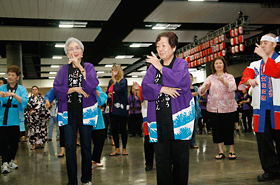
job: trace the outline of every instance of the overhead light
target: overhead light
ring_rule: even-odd
[[[59,27],[62,28],[73,28],[73,25],[61,25],[60,23]]]
[[[81,27],[85,27],[87,26],[87,22],[83,22],[69,21],[60,21],[59,27],[62,28],[66,28]]]
[[[156,24],[156,25],[152,27],[152,29],[161,30],[165,29],[174,30],[181,26],[181,24]]]
[[[50,79],[55,79],[55,77],[47,77]]]
[[[129,46],[130,47],[138,48],[141,47],[150,47],[148,46],[152,45],[152,43],[134,43]]]
[[[62,59],[62,56],[53,56],[52,59]]]
[[[146,74],[146,71],[141,71],[141,73]]]
[[[52,65],[49,67],[54,68],[59,68],[59,66],[57,65]]]
[[[114,65],[105,65],[105,67],[112,67]]]
[[[97,71],[98,74],[106,73],[104,71]]]
[[[134,76],[134,75],[131,77],[136,78],[139,76]]]
[[[205,0],[187,0],[190,1],[194,1],[201,2]]]
[[[65,46],[65,44],[63,43],[59,43],[55,44],[55,47],[62,48],[66,47]]]
[[[57,74],[57,72],[49,72],[49,74]]]
[[[129,58],[133,58],[135,56],[133,55],[119,55],[114,58],[118,59],[122,59]]]
[[[0,73],[0,75],[5,75],[5,73]]]

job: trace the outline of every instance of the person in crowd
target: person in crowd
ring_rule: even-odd
[[[197,149],[198,149],[198,145],[197,147],[195,139],[197,131],[198,121],[201,116],[201,110],[199,104],[199,96],[197,92],[198,91],[198,87],[192,85],[193,81],[193,75],[190,73],[191,84],[190,89],[194,98],[195,102],[196,115],[195,116],[194,128],[191,141],[190,142],[190,148]]]
[[[253,125],[256,135],[259,155],[262,168],[265,172],[257,177],[259,181],[268,181],[280,178],[280,114],[279,110],[280,102],[280,95],[279,97],[280,89],[280,58],[275,50],[278,40],[275,34],[269,33],[262,36],[260,41],[260,45],[256,43],[254,53],[255,53],[262,58],[260,60],[252,62],[243,72],[243,76],[238,87],[239,90],[242,90],[252,88]]]
[[[128,90],[127,81],[123,76],[123,71],[120,65],[116,64],[112,66],[112,78],[109,82],[107,93],[109,98],[111,98],[111,104],[110,117],[112,129],[112,133],[114,141],[115,147],[115,151],[109,155],[112,156],[120,155],[119,136],[119,129],[120,129],[123,148],[122,149],[122,155],[128,155],[127,150],[126,152],[127,138],[127,128],[126,130],[127,122],[127,117],[129,116],[128,109],[129,111],[128,98]]]
[[[100,107],[105,104],[108,96],[102,90],[98,85],[97,87],[97,91],[96,91],[98,103],[98,119],[96,127],[93,127],[93,130],[91,135],[94,146],[92,154],[92,162],[93,166],[102,167],[103,167],[103,164],[101,162],[101,156],[104,144],[106,134],[105,131],[105,124],[102,111]]]
[[[134,94],[136,93],[134,92],[140,90],[138,89],[134,89],[133,85],[130,91],[130,96],[128,97],[129,109],[129,125],[131,125],[131,131],[130,129],[131,135],[130,137],[134,137],[137,133],[139,137],[142,137],[142,123],[143,119],[141,111],[141,105],[142,101],[140,99],[136,99]]]
[[[22,86],[16,83],[19,78],[21,73],[21,69],[15,65],[11,65],[7,71],[7,75],[8,83],[0,86],[0,151],[2,151],[2,158],[1,173],[9,173],[11,169],[16,169],[19,167],[16,163],[15,158],[18,148],[18,143],[20,136],[20,129],[19,127],[21,119],[20,118],[20,112],[23,113],[24,109],[28,102],[28,93],[25,87]]]
[[[0,86],[7,84],[7,80],[3,77],[1,77],[0,80]],[[2,155],[1,148],[0,146],[0,148],[0,159]]]
[[[65,141],[64,130],[62,126],[59,126],[59,131],[56,132],[59,132],[60,149],[60,154],[59,152],[58,157],[64,157],[65,155]],[[48,109],[52,106],[51,103],[52,102],[56,101],[56,105],[58,104],[57,100],[55,96],[54,90],[52,87],[46,94],[44,98],[45,104],[46,104],[46,108]],[[57,111],[56,113],[56,119],[54,120],[58,121],[57,118]]]
[[[203,96],[199,96],[199,101],[201,112],[202,118],[201,116],[199,123],[198,121],[199,129],[199,134],[202,134],[203,130],[203,128],[206,128],[207,129],[206,133],[211,134],[212,134],[212,129],[207,110],[206,111],[207,101],[208,93],[206,92]]]
[[[237,110],[236,109],[234,118],[235,122],[235,130],[236,134],[240,135],[239,124],[239,119],[240,121],[239,116],[240,111],[241,113],[241,108],[239,103],[241,98],[241,95],[239,91],[237,89],[235,92],[235,99],[238,105]]]
[[[154,147],[153,143],[150,143],[149,140],[149,134],[147,122],[147,115],[148,101],[146,100],[143,101],[143,97],[142,92],[142,88],[137,82],[133,82],[133,86],[131,86],[135,89],[134,94],[135,98],[138,99],[142,100],[143,102],[142,105],[143,126],[144,132],[144,145],[145,163],[146,167],[145,168],[146,171],[150,171],[153,169],[154,153]]]
[[[3,77],[1,77],[0,80],[0,86],[7,84],[7,80]]]
[[[154,143],[155,156],[156,160],[157,178],[157,184],[162,185],[184,185],[188,184],[189,161],[189,147],[194,125],[195,113],[195,105],[193,97],[190,90],[191,82],[190,76],[188,70],[188,63],[182,59],[175,57],[174,53],[176,50],[178,43],[178,36],[173,32],[163,32],[158,35],[155,43],[157,52],[160,58],[160,61],[155,54],[151,52],[152,56],[147,56],[147,62],[151,64],[142,82],[142,93],[144,100],[148,100],[147,122],[149,131],[150,142]]]
[[[251,104],[251,98],[247,91],[248,90],[242,90],[243,96],[242,94],[241,101],[240,100],[239,104],[241,107],[242,118],[244,130],[243,132],[245,133],[248,132],[252,132],[252,114],[251,107],[250,102]]]
[[[235,95],[236,85],[235,80],[233,76],[227,72],[227,65],[226,60],[222,57],[216,57],[211,65],[212,71],[212,75],[208,76],[202,86],[198,90],[199,95],[203,96],[208,89],[209,91],[207,106],[207,110],[209,114],[212,127],[213,141],[218,144],[219,154],[214,158],[221,159],[225,158],[223,147],[223,145],[229,145],[229,159],[236,159],[236,156],[234,152],[234,120],[235,112],[237,109],[237,103],[235,99]]]
[[[48,141],[52,141],[52,136],[54,127],[56,124],[57,131],[56,138],[57,142],[59,140],[60,134],[58,127],[57,116],[57,103],[55,99],[54,101],[50,103],[50,107],[48,106],[46,106],[46,107],[51,110],[50,111],[51,116],[49,122],[48,137]]]
[[[112,109],[112,100],[111,95],[108,91],[108,87],[110,83],[110,82],[109,80],[108,86],[106,88],[106,93],[108,96],[106,103],[106,106],[104,112],[104,120],[106,125],[106,122],[109,128],[109,135],[111,139],[111,142],[112,146],[116,146],[115,145],[113,137],[112,128],[110,117],[110,113]]]
[[[47,141],[47,122],[50,117],[50,114],[45,105],[43,96],[41,96],[39,92],[39,88],[37,86],[33,86],[31,89],[31,96],[27,105],[25,109],[25,118],[27,121],[29,128],[30,135],[29,140],[29,141],[32,146],[31,150],[34,150],[38,148],[44,148],[44,145]]]
[[[78,184],[77,175],[77,163],[76,146],[77,128],[79,131],[81,140],[82,168],[82,175],[81,180],[83,184],[91,184],[92,177],[91,166],[91,135],[93,127],[97,124],[97,120],[98,116],[97,111],[98,104],[96,94],[96,88],[99,83],[95,69],[93,65],[82,60],[84,50],[84,46],[81,41],[72,37],[66,40],[64,50],[69,59],[68,64],[63,65],[58,72],[53,85],[55,95],[58,100],[58,122],[59,126],[63,125],[65,137],[66,162],[69,185]]]

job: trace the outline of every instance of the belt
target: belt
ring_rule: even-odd
[[[19,106],[17,105],[12,104],[10,107],[13,108],[17,108]],[[7,104],[3,104],[3,107],[7,107]]]

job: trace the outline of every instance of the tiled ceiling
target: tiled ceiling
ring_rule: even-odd
[[[144,48],[132,48],[128,46],[132,43],[154,43],[156,36],[163,30],[152,30],[151,27],[158,23],[181,24],[179,28],[173,31],[179,36],[179,48],[189,43],[193,42],[195,36],[199,39],[209,33],[226,25],[235,21],[238,17],[241,10],[245,16],[249,16],[249,25],[245,28],[244,38],[248,39],[273,30],[280,28],[280,4],[278,1],[262,0],[253,1],[245,0],[225,0],[217,1],[213,0],[202,2],[191,2],[180,0],[143,0],[139,1],[125,0],[21,0],[0,0],[0,56],[0,73],[6,70],[5,60],[6,54],[6,43],[22,42],[23,67],[24,79],[39,79],[46,78],[57,75],[48,72],[57,72],[60,68],[52,68],[51,65],[56,65],[60,66],[67,63],[67,57],[65,56],[63,48],[55,48],[56,43],[63,43],[68,38],[73,36],[82,41],[85,47],[83,59],[94,64],[100,78],[109,78],[111,68],[104,65],[116,63],[121,64],[127,77],[145,75],[146,66],[144,60],[146,55],[149,55],[151,51],[155,51],[154,45]],[[86,28],[59,28],[59,21],[66,21],[87,22]],[[114,59],[118,55],[134,55],[134,57],[129,59]],[[252,55],[253,46],[245,49],[244,55]],[[63,59],[57,60],[52,59],[53,55],[63,56]]]

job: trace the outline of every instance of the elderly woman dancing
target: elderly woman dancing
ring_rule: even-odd
[[[60,69],[56,77],[53,85],[55,94],[58,99],[58,121],[59,125],[64,127],[65,138],[66,160],[69,183],[67,184],[78,184],[77,175],[76,139],[77,128],[79,129],[81,142],[82,164],[82,175],[81,180],[83,184],[90,185],[92,176],[91,169],[91,135],[93,127],[96,125],[98,116],[97,109],[98,105],[96,95],[96,88],[99,83],[95,69],[92,64],[84,62],[82,59],[84,48],[83,44],[77,38],[69,38],[66,42],[64,50],[69,59],[68,64],[63,65]]]

